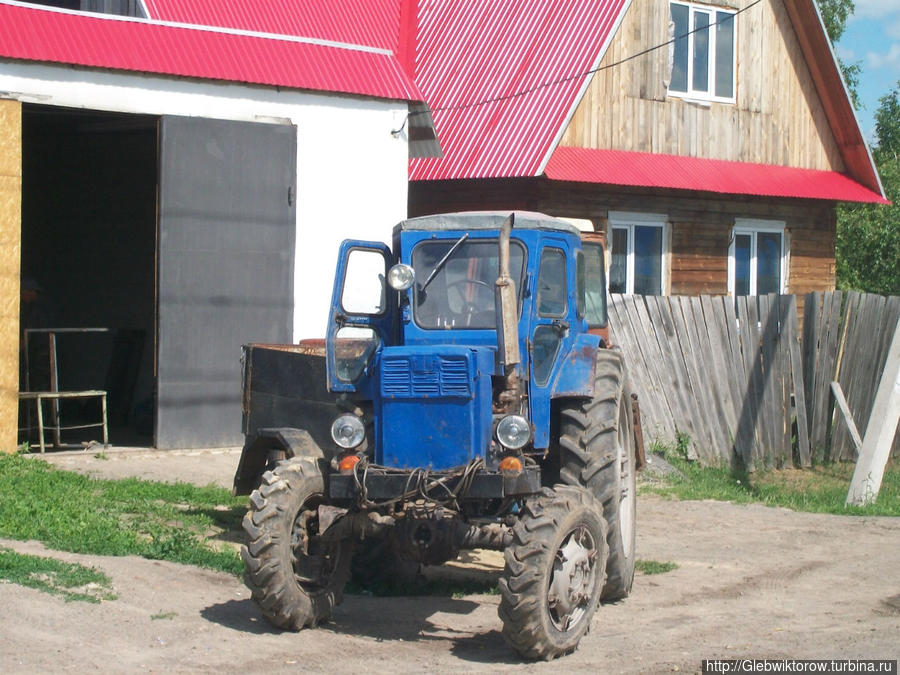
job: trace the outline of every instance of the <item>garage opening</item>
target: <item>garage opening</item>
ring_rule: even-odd
[[[68,447],[103,438],[101,428],[86,426],[102,420],[102,395],[57,399],[61,392],[106,392],[111,444],[169,449],[227,447],[242,443],[240,346],[250,343],[279,343],[291,340],[296,213],[295,208],[296,129],[291,125],[185,117],[124,114],[26,104],[23,108],[22,303],[21,327],[28,336],[19,391],[51,393],[47,401],[21,400],[20,428],[29,429],[21,440],[34,441],[38,405],[42,407],[45,426],[55,430],[56,412]]]
[[[54,372],[59,391],[105,390],[107,394],[110,442],[117,445],[154,446],[156,323],[158,117],[90,111],[34,105],[23,105],[22,270],[22,330],[29,330],[27,358],[20,359],[20,391],[49,390]],[[59,400],[60,425],[67,427],[93,424],[101,419],[100,398],[89,398]],[[102,438],[99,427],[65,430],[62,441],[68,447]],[[36,412],[33,401],[20,404],[20,428],[35,426]],[[51,351],[48,328],[56,328],[55,362]],[[20,431],[20,441],[35,441],[36,431]],[[47,401],[43,410],[50,416],[54,404]]]

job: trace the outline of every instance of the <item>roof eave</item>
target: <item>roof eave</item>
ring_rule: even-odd
[[[849,90],[841,72],[834,50],[827,34],[823,20],[814,0],[797,0],[784,3],[799,42],[831,128],[849,173],[855,180],[886,198],[884,190],[870,149],[863,134],[850,97]]]

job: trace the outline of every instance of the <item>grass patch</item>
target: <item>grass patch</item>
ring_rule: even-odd
[[[17,553],[7,548],[0,548],[0,579],[62,597],[67,601],[81,601],[98,603],[102,600],[113,600],[117,597],[112,593],[111,580],[101,571],[78,564],[68,563],[51,558]]]
[[[151,620],[172,620],[177,616],[177,612],[168,612],[162,613],[154,614],[150,616]]]
[[[194,565],[239,575],[244,569],[236,548],[223,542],[230,540],[237,541],[241,518],[246,508],[246,498],[234,498],[227,489],[212,486],[198,487],[184,483],[169,484],[135,479],[117,480],[99,480],[71,472],[59,470],[40,460],[14,455],[0,455],[0,537],[40,541],[51,548],[79,553],[116,556],[131,555]]]
[[[662,574],[673,571],[679,568],[677,564],[669,561],[663,562],[652,560],[637,559],[635,562],[635,569],[640,572],[646,575],[653,575]]]
[[[891,461],[886,468],[879,495],[875,503],[864,507],[853,506],[845,508],[844,504],[855,467],[854,463],[828,463],[801,470],[769,470],[750,473],[719,467],[702,467],[697,463],[686,460],[679,448],[655,445],[651,449],[664,455],[666,460],[682,472],[683,477],[673,476],[661,479],[659,484],[643,486],[641,490],[673,498],[696,500],[710,499],[740,503],[761,503],[805,512],[871,516],[900,516],[900,462]]]

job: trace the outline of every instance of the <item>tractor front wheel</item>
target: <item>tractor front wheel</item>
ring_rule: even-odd
[[[548,660],[573,651],[589,628],[603,585],[607,557],[606,528],[600,503],[585,489],[559,486],[554,489],[545,488],[540,494],[526,502],[513,529],[513,542],[505,550],[505,570],[500,582],[501,601],[499,609],[504,638],[524,658]]]
[[[254,601],[268,620],[275,626],[290,630],[297,630],[326,621],[334,608],[342,599],[344,587],[349,576],[353,542],[346,539],[336,542],[319,542],[318,506],[326,504],[323,476],[313,458],[295,458],[279,464],[275,469],[264,474],[260,486],[250,497],[250,508],[242,522],[249,541],[241,550],[245,566],[245,583],[250,588]]]

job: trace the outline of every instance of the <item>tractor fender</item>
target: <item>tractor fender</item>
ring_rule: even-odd
[[[590,398],[594,396],[594,370],[595,362],[600,346],[600,339],[597,335],[587,334],[580,334],[576,338],[570,350],[561,363],[554,382],[551,398]]]
[[[324,461],[325,454],[306,429],[290,428],[261,428],[246,436],[240,460],[234,479],[233,495],[249,495],[259,484],[262,475],[275,461],[297,457],[309,458],[315,462]]]

